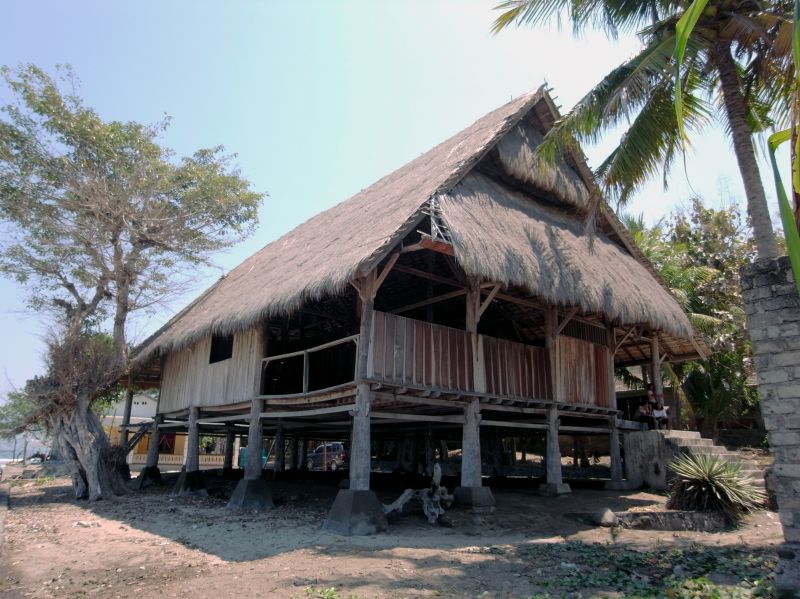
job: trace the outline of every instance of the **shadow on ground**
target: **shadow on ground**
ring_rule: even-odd
[[[493,514],[479,514],[455,507],[449,513],[453,528],[429,526],[420,515],[412,514],[391,523],[388,533],[370,537],[339,537],[319,529],[338,489],[336,477],[311,475],[311,479],[271,482],[277,508],[262,514],[228,512],[225,505],[234,482],[210,476],[208,496],[171,497],[169,485],[111,501],[88,503],[71,499],[68,485],[50,485],[12,498],[11,510],[65,503],[80,507],[88,520],[101,519],[154,535],[153,541],[136,546],[136,554],[145,560],[170,558],[166,576],[156,575],[153,596],[178,590],[192,592],[187,579],[205,594],[226,593],[247,583],[268,595],[291,597],[406,596],[476,596],[488,591],[488,597],[564,597],[579,592],[620,592],[627,596],[713,596],[720,586],[732,597],[769,596],[769,573],[774,565],[775,523],[767,530],[768,513],[757,515],[765,524],[749,523],[742,530],[716,534],[631,531],[598,528],[574,517],[574,513],[592,513],[608,506],[615,511],[659,509],[665,497],[643,492],[622,493],[577,488],[570,496],[546,499],[519,481],[493,482],[498,508]],[[120,569],[96,577],[107,585],[130,590],[145,576],[137,563],[126,567],[123,559]],[[380,483],[379,498],[388,504],[410,479],[396,488]],[[169,549],[173,542],[189,550],[189,555]],[[336,594],[324,593],[331,588],[340,589]]]

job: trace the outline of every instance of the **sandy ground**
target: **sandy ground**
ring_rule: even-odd
[[[615,510],[663,510],[664,496],[642,492],[618,493],[577,489],[572,495],[555,499],[538,497],[533,489],[495,489],[498,509],[492,514],[475,514],[462,509],[451,509],[452,528],[430,526],[419,515],[410,515],[392,523],[388,533],[371,537],[345,538],[322,532],[320,526],[337,490],[334,484],[275,483],[276,509],[264,514],[232,514],[225,509],[225,495],[231,488],[222,483],[206,497],[170,497],[168,488],[153,489],[116,500],[91,503],[73,501],[66,478],[47,481],[20,481],[12,485],[0,566],[0,594],[4,597],[179,597],[244,595],[266,597],[528,597],[549,589],[560,598],[558,580],[592,568],[586,548],[635,558],[641,552],[691,551],[712,561],[735,552],[768,564],[783,533],[775,513],[755,513],[737,530],[713,534],[641,531],[599,528],[573,516],[577,513],[591,513],[607,506]],[[597,596],[587,582],[593,580],[587,570],[580,581],[582,596]],[[395,491],[378,494],[385,503],[397,497]]]

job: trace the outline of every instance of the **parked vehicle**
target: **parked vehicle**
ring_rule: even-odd
[[[306,462],[309,470],[318,469],[335,471],[344,468],[348,467],[348,456],[343,443],[339,442],[323,443],[307,454]]]

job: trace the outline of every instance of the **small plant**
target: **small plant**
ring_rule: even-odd
[[[738,521],[744,514],[760,507],[765,501],[765,494],[755,486],[750,478],[743,475],[738,466],[716,456],[684,454],[677,457],[670,462],[669,467],[677,476],[671,485],[667,508],[700,511],[722,511],[731,522]]]

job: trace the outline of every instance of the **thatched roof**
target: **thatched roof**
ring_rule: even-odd
[[[572,209],[587,205],[590,193],[566,162],[547,169],[524,170],[524,164],[532,155],[520,140],[538,143],[540,135],[521,123],[534,110],[555,111],[545,91],[540,90],[515,99],[478,120],[474,124],[349,199],[312,218],[249,257],[142,344],[136,360],[141,363],[156,354],[176,350],[212,333],[228,333],[247,328],[270,316],[291,313],[307,301],[341,292],[355,274],[367,272],[416,226],[425,213],[430,197],[444,196],[445,215],[453,235],[457,259],[468,271],[485,279],[516,285],[563,305],[572,305],[618,317],[621,323],[647,324],[684,338],[692,329],[677,303],[639,263],[618,246],[595,235],[594,247],[576,225],[537,206],[521,206],[522,199],[488,187],[473,177],[457,185],[493,148],[519,167],[517,173],[536,188],[554,194]],[[458,200],[492,212],[492,218],[481,217],[481,224],[488,227],[479,242],[475,223]],[[515,212],[529,221],[546,218],[548,225],[512,222]],[[549,243],[549,254],[531,255]],[[498,144],[511,129],[515,131],[504,143]]]
[[[682,309],[640,262],[618,245],[599,235],[587,236],[582,222],[562,210],[530,201],[529,197],[511,189],[479,173],[470,173],[448,193],[440,197],[441,212],[450,232],[457,260],[467,274],[521,288],[551,304],[578,307],[584,313],[601,313],[620,323],[648,323],[654,328],[667,331],[680,337],[690,337],[692,329]]]

